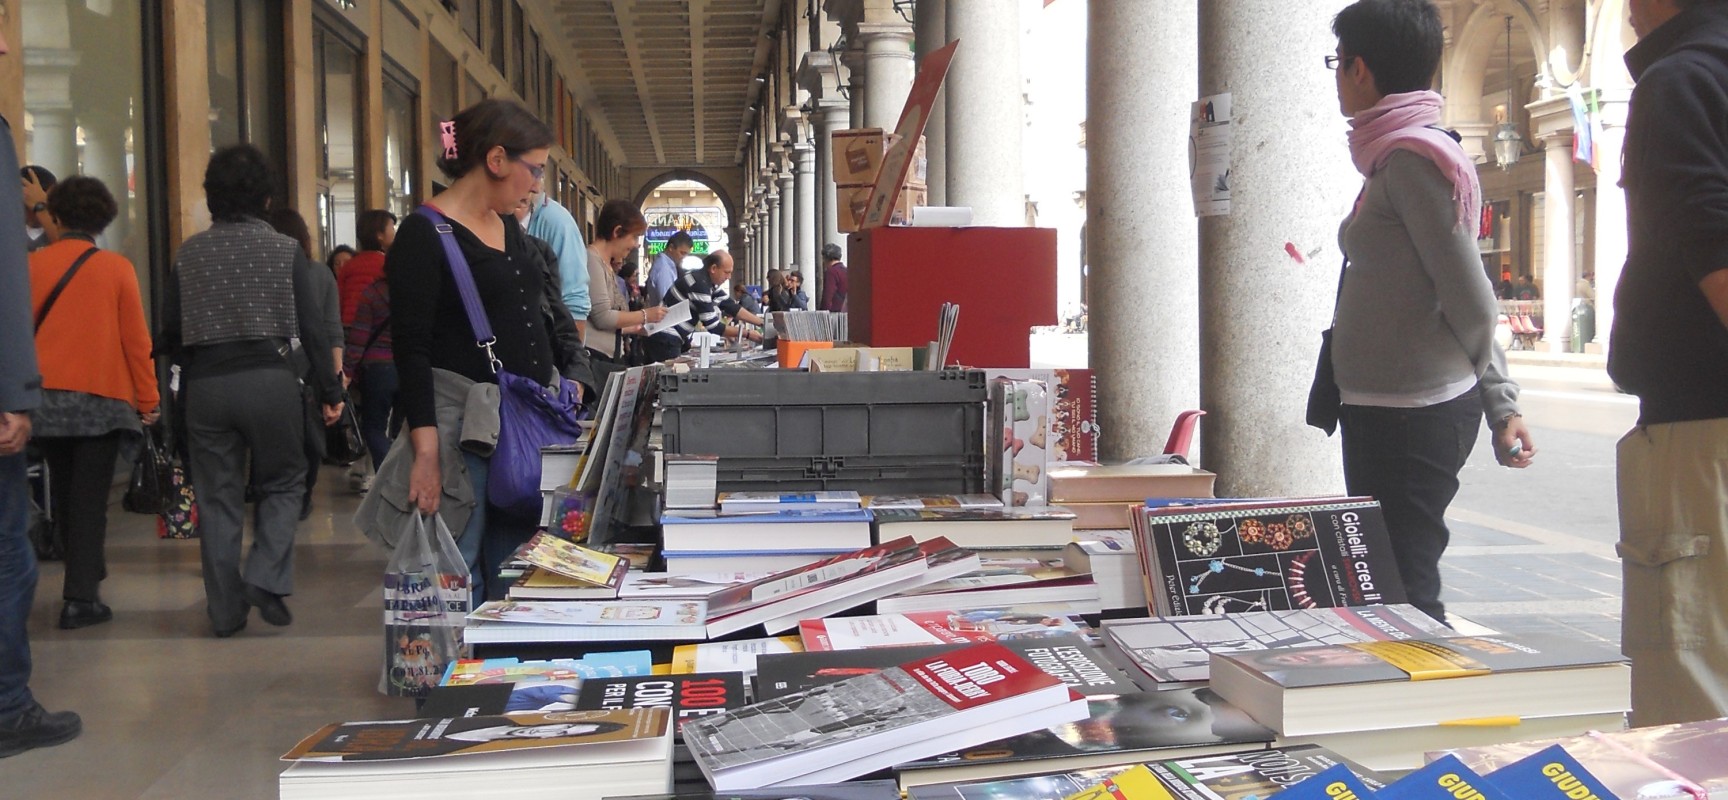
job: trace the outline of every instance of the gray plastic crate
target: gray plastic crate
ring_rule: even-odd
[[[701,370],[679,375],[661,375],[659,385],[665,452],[717,454],[720,491],[793,491],[848,490],[878,493],[970,493],[984,490],[983,421],[989,382],[981,371],[854,373],[813,373],[791,370]]]

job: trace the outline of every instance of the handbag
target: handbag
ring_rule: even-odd
[[[1332,356],[1332,341],[1336,320],[1336,305],[1341,293],[1345,272],[1349,264],[1347,256],[1340,270],[1337,293],[1335,297],[1334,325],[1321,332],[1322,341],[1306,407],[1306,424],[1324,431],[1329,437],[1337,430],[1342,403],[1340,390],[1336,382]]]
[[[348,466],[367,456],[367,452],[357,413],[349,393],[345,390],[342,397],[343,407],[338,420],[333,424],[324,428],[325,444],[324,462],[335,466]]]
[[[168,449],[161,442],[154,426],[145,426],[142,431],[143,437],[138,454],[133,463],[127,489],[122,499],[123,510],[133,513],[156,515],[162,514],[171,504],[174,490],[172,474],[174,465]]]
[[[553,386],[544,386],[535,380],[506,371],[492,349],[496,341],[473,279],[472,272],[455,239],[453,229],[441,213],[429,205],[422,205],[415,211],[433,222],[440,236],[451,272],[479,347],[485,353],[500,390],[498,443],[490,459],[487,493],[489,504],[515,516],[537,517],[540,510],[541,449],[546,446],[574,444],[583,436],[577,417],[581,409],[581,393],[577,384],[558,376]]]

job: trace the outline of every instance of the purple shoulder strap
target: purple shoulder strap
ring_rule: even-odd
[[[415,212],[430,220],[439,234],[454,281],[472,329],[477,338],[476,345],[484,350],[494,373],[502,371],[502,365],[493,352],[493,346],[496,341],[489,323],[489,319],[480,300],[471,270],[456,240],[450,223],[438,210],[428,204],[422,204]]]

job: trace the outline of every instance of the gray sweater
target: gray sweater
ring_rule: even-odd
[[[1478,386],[1484,411],[1491,424],[1517,411],[1518,386],[1507,378],[1504,354],[1493,339],[1499,310],[1471,226],[1458,226],[1452,184],[1429,159],[1411,152],[1399,151],[1367,182],[1360,205],[1340,226],[1340,245],[1350,260],[1338,301],[1333,342],[1333,363],[1344,404],[1417,409],[1451,400]],[[1469,219],[1477,219],[1480,208],[1471,208]]]

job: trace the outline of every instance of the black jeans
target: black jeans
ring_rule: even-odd
[[[49,469],[51,478],[53,519],[65,538],[65,572],[62,596],[67,601],[99,602],[99,584],[106,577],[105,544],[109,490],[113,481],[122,433],[115,431],[101,436],[79,437],[44,437],[36,440]]]
[[[1410,603],[1436,619],[1445,622],[1439,564],[1450,538],[1443,515],[1459,489],[1458,475],[1470,455],[1480,431],[1483,410],[1477,392],[1473,390],[1460,397],[1425,408],[1396,408],[1343,405],[1340,416],[1345,478],[1349,494],[1379,499],[1393,546],[1394,556]]]
[[[398,381],[395,365],[391,362],[364,363],[360,369],[360,385],[359,414],[362,432],[375,471],[381,464],[391,445],[393,434],[392,428],[400,428],[399,424],[392,427],[391,413],[397,397]]]

